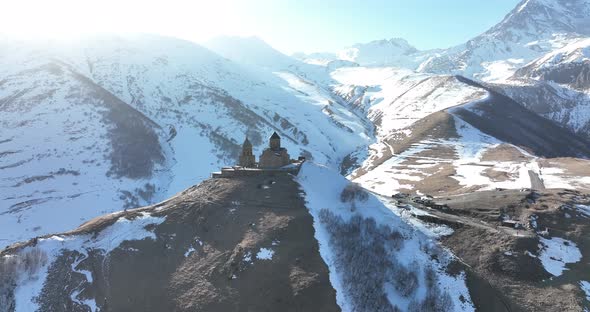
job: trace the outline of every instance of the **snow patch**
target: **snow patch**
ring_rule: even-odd
[[[586,281],[580,281],[580,286],[581,288],[584,292],[588,301],[590,301],[590,282]]]
[[[565,266],[570,263],[575,263],[581,260],[582,254],[574,242],[557,237],[549,239],[539,237],[540,242],[539,247],[541,251],[539,257],[546,271],[555,276],[559,276],[567,269]]]
[[[155,217],[143,211],[140,216],[132,220],[121,217],[114,223],[100,232],[96,237],[91,234],[70,236],[71,235],[58,235],[39,239],[36,246],[27,248],[39,248],[47,255],[48,261],[36,274],[33,278],[29,278],[19,281],[15,290],[16,311],[30,311],[38,309],[38,305],[35,301],[35,297],[39,295],[42,289],[48,274],[49,267],[64,250],[70,250],[82,253],[85,259],[88,255],[88,249],[100,250],[105,254],[109,253],[120,246],[123,242],[128,241],[148,239],[156,240],[156,235],[152,232],[145,229],[149,225],[158,225],[165,221],[165,217]],[[76,263],[72,264],[72,269],[85,275],[90,284],[93,280],[91,275],[85,271],[77,271],[76,266],[84,259],[77,259]],[[85,299],[84,303],[96,311],[94,300],[86,301]]]
[[[191,246],[184,254],[184,257],[188,257],[189,256],[195,251],[197,250],[195,248]]]
[[[266,248],[260,248],[256,255],[256,258],[260,260],[272,260],[273,254],[274,256],[274,252],[272,249]]]
[[[584,205],[578,204],[575,206],[577,210],[585,216],[588,217],[590,217],[590,205]]]

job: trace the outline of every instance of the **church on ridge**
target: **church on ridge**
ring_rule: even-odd
[[[276,169],[286,166],[292,163],[292,162],[286,148],[281,147],[281,138],[275,131],[270,138],[269,143],[269,147],[265,149],[260,157],[260,161],[256,164],[256,159],[252,151],[252,143],[246,138],[243,144],[242,152],[239,158],[239,166],[246,168]]]
[[[286,174],[297,174],[302,164],[305,160],[305,157],[300,157],[296,160],[290,158],[286,148],[281,147],[281,138],[275,131],[269,139],[269,146],[264,150],[259,159],[259,162],[256,162],[256,158],[253,152],[253,146],[247,137],[243,144],[238,164],[234,166],[221,168],[221,171],[212,173],[212,178],[229,178],[243,176]]]

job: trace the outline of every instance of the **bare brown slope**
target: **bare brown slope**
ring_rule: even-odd
[[[75,267],[79,270],[87,270],[92,273],[93,283],[85,283],[83,275],[72,270],[72,263],[82,255],[76,251],[65,251],[52,265],[40,298],[41,310],[56,311],[68,306],[68,311],[84,311],[84,307],[70,300],[75,289],[81,290],[82,297],[95,299],[101,311],[339,311],[328,276],[328,270],[319,254],[311,217],[306,209],[297,183],[288,175],[223,179],[210,179],[181,193],[164,203],[93,220],[72,233],[90,233],[103,231],[119,217],[133,218],[140,211],[146,211],[155,216],[166,216],[166,220],[153,229],[157,240],[127,241],[105,256],[100,250],[89,250],[89,257]],[[256,254],[262,248],[272,249],[274,253],[271,260],[257,259]],[[193,252],[185,255],[193,247]]]
[[[415,144],[427,139],[430,140],[456,138],[458,137],[455,127],[453,116],[445,111],[440,111],[429,115],[419,120],[409,127],[392,134],[384,140],[386,148],[379,152],[375,158],[370,161],[368,166],[360,168],[352,174],[352,178],[355,179],[367,173],[385,162],[395,155],[401,153]],[[344,159],[343,163],[351,162],[350,155]],[[402,130],[411,130],[409,136]],[[346,171],[345,165],[341,171]]]
[[[457,79],[466,84],[486,90],[490,94],[488,98],[472,106],[482,113],[477,114],[463,107],[456,108],[452,111],[464,120],[485,133],[498,139],[526,149],[538,156],[542,156],[547,158],[562,157],[590,158],[590,142],[578,135],[560,126],[555,123],[532,112],[510,98],[480,84],[461,76],[457,76]]]
[[[484,279],[506,296],[511,306],[511,311],[582,311],[586,305],[585,296],[578,286],[579,280],[586,280],[590,277],[589,262],[584,260],[590,255],[588,232],[590,228],[587,217],[573,208],[574,203],[588,202],[590,196],[581,192],[555,189],[546,190],[541,193],[516,190],[494,191],[483,191],[447,198],[439,198],[438,201],[449,206],[443,214],[455,216],[462,220],[473,220],[474,224],[466,222],[455,228],[453,234],[442,238],[443,244],[449,248],[480,277]],[[573,241],[580,250],[583,256],[582,261],[566,264],[567,268],[562,275],[555,277],[546,272],[538,256],[540,252],[539,240],[530,224],[531,216],[535,216],[537,228],[548,230],[551,237],[560,237]],[[507,215],[523,224],[525,229],[515,230],[514,228],[501,226],[500,215]]]

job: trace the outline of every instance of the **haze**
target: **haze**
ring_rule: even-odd
[[[403,37],[420,49],[443,48],[459,44],[484,31],[497,22],[517,4],[518,0],[472,1],[466,0],[440,1],[434,0],[400,1],[373,0],[361,1],[261,0],[240,1],[236,0],[194,1],[172,0],[165,1],[117,0],[91,1],[57,0],[51,1],[24,0],[20,1],[4,1],[0,21],[1,33],[24,37],[60,37],[99,32],[137,32],[161,34],[201,42],[217,36],[227,35],[238,36],[258,36],[284,53],[303,52],[333,51],[358,42],[396,37]]]

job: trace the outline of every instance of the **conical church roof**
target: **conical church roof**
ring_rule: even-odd
[[[252,147],[252,145],[247,136],[243,144],[243,147]]]
[[[272,134],[271,139],[280,139],[280,137],[276,132],[276,131]]]

